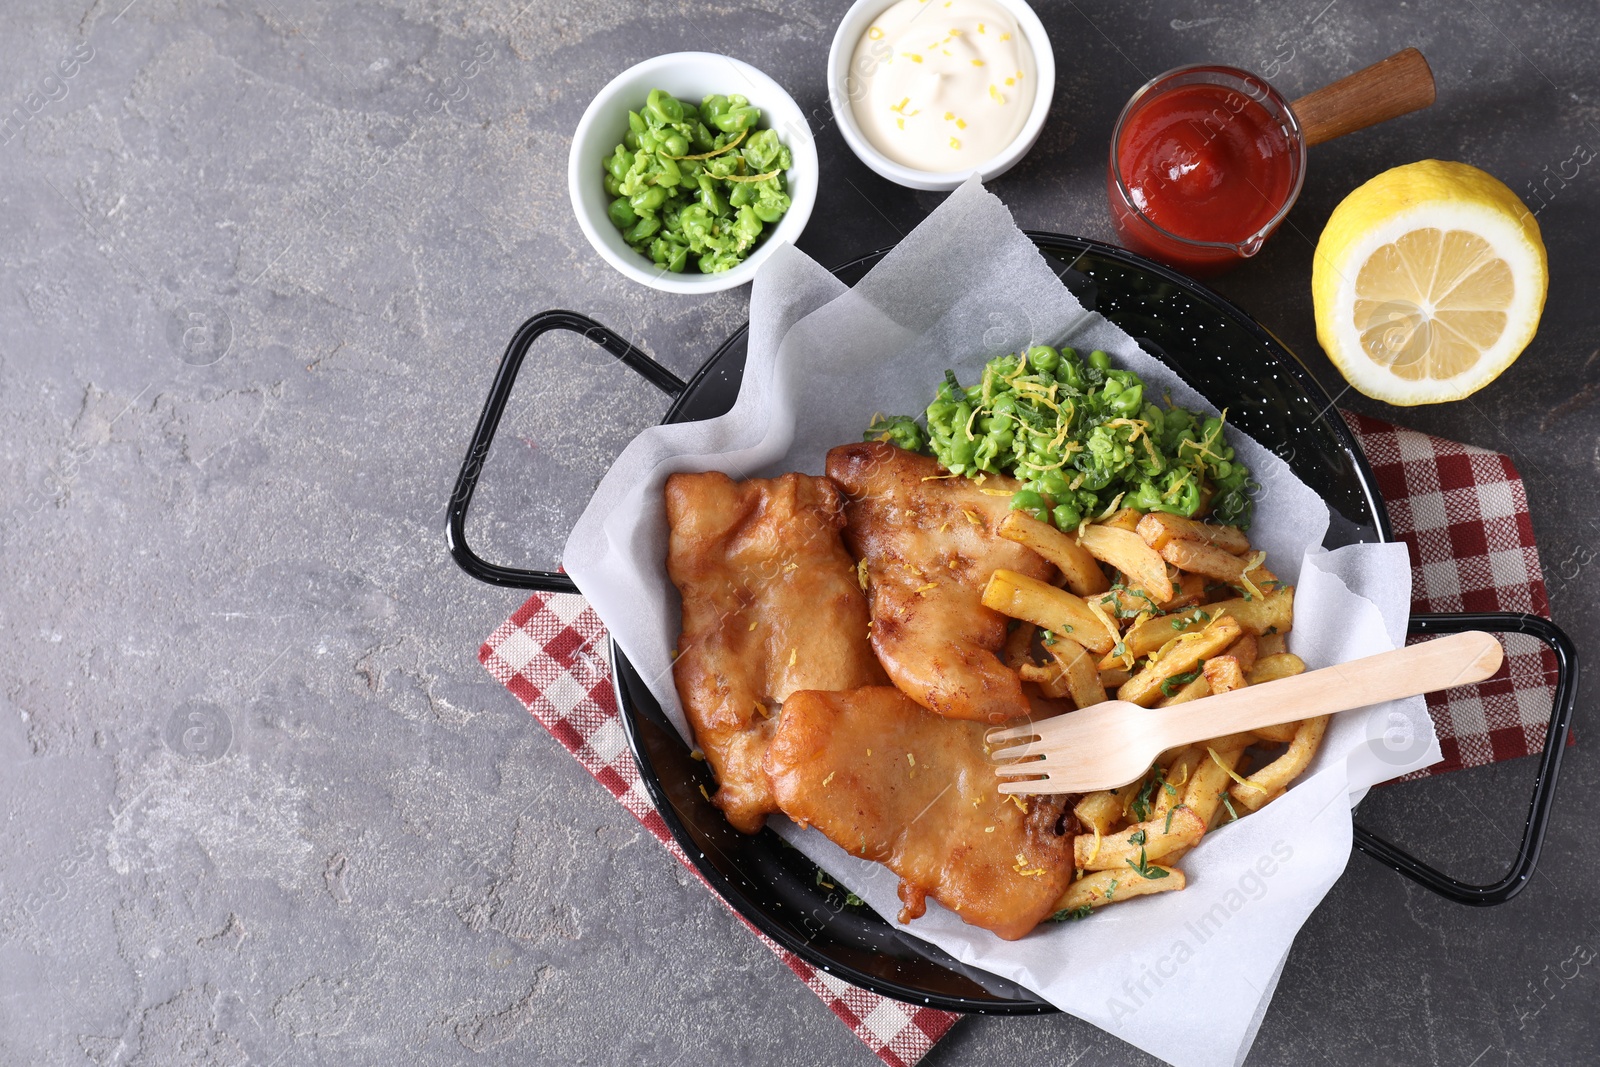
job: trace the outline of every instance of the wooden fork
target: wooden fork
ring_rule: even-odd
[[[987,743],[1032,740],[992,752],[992,759],[1012,761],[995,767],[1000,778],[1032,778],[1001,783],[1001,793],[1034,794],[1079,793],[1122,786],[1140,778],[1162,751],[1202,740],[1478,682],[1493,675],[1505,656],[1498,640],[1483,631],[1468,631],[1291,677],[1255,685],[1165,708],[1148,708],[1116,699],[1023,725],[989,731]]]

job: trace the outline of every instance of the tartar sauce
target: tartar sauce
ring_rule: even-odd
[[[992,0],[898,0],[877,18],[855,46],[848,84],[853,114],[865,138],[888,158],[910,168],[932,172],[961,171],[981,166],[1005,149],[1019,134],[1034,103],[1036,72],[1033,50],[1011,14]]]

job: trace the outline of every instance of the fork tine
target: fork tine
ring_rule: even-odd
[[[1019,726],[991,730],[986,734],[985,739],[986,744],[993,745],[1006,741],[1022,740],[1039,736],[1038,730],[1034,724],[1024,724]]]
[[[1002,765],[995,768],[996,776],[1002,778],[1013,778],[1025,775],[1035,775],[1048,773],[1043,760]]]
[[[998,787],[998,792],[1002,794],[1019,794],[1023,795],[1038,794],[1056,794],[1073,792],[1077,790],[1064,789],[1057,785],[1052,778],[1047,777],[1042,779],[1003,782]]]
[[[1041,742],[1031,742],[997,750],[991,753],[991,759],[997,761],[1039,755],[1043,754],[1043,750],[1040,746]]]

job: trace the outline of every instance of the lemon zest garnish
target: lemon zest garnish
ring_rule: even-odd
[[[1204,634],[1205,627],[1200,630],[1191,631],[1180,634],[1164,643],[1159,649],[1148,658],[1148,666],[1153,666],[1159,662],[1181,643],[1187,643],[1201,638]]]
[[[1264,595],[1249,577],[1249,572],[1261,566],[1266,554],[1264,551],[1255,551],[1241,573],[1240,580],[1252,597],[1264,599]]]
[[[829,775],[822,781],[821,785],[825,787],[832,781],[837,771],[830,771]]]
[[[1020,794],[1008,794],[1008,799],[1014,803],[1024,814],[1028,814],[1028,806]]]
[[[788,665],[791,667],[795,666],[797,662],[797,650],[792,648],[789,656]]]
[[[1113,640],[1114,644],[1124,644],[1120,630],[1098,600],[1090,600],[1085,602],[1089,609],[1105,627]],[[1127,666],[1131,669],[1133,659],[1131,653],[1125,650],[1123,657]]]
[[[757,622],[753,621],[749,623],[748,631],[754,631],[757,627]]]
[[[1163,501],[1169,501],[1186,487],[1193,473],[1191,469],[1185,469],[1180,476],[1167,491],[1163,492]]]
[[[711,801],[711,797],[706,790],[705,786],[702,784],[698,784],[698,789],[701,794],[707,801]]]
[[[937,583],[931,583],[931,582],[921,586],[916,589],[916,592],[920,595],[937,588]]]
[[[995,497],[1009,497],[1013,495],[1011,490],[980,488],[979,491],[983,495]]]
[[[706,757],[700,749],[697,748],[692,750],[690,754],[693,759],[704,762]]]
[[[1095,521],[1103,521],[1109,518],[1116,512],[1125,493],[1119,493],[1104,510],[1097,516]]]
[[[1245,778],[1232,769],[1226,766],[1212,747],[1207,746],[1207,751],[1214,762],[1239,784],[1256,790],[1264,794],[1268,791],[1263,787]]]
[[[879,26],[871,26],[868,31],[868,38],[872,40],[878,40],[884,38],[884,32]]]
[[[676,161],[691,160],[702,160],[716,157],[732,150],[743,140],[749,131],[746,129],[721,148],[705,153],[680,156],[662,156]]]
[[[982,526],[983,522],[974,512],[966,508],[962,508],[962,513],[972,525]]]
[[[911,767],[915,767],[916,765],[914,754],[909,752],[905,754]]]
[[[1094,844],[1090,856],[1086,859],[1085,864],[1086,868],[1094,862],[1098,855],[1102,845],[1102,834],[1097,824],[1093,824],[1092,827],[1094,831]]]
[[[997,827],[992,825],[985,828],[985,833],[993,833]]]

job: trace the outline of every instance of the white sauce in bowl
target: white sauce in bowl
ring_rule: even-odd
[[[992,0],[899,0],[876,18],[855,46],[847,83],[854,117],[864,137],[887,158],[908,167],[931,172],[960,171],[980,167],[1008,147],[1020,133],[1035,101],[1036,61],[1028,41],[1011,14]]]

